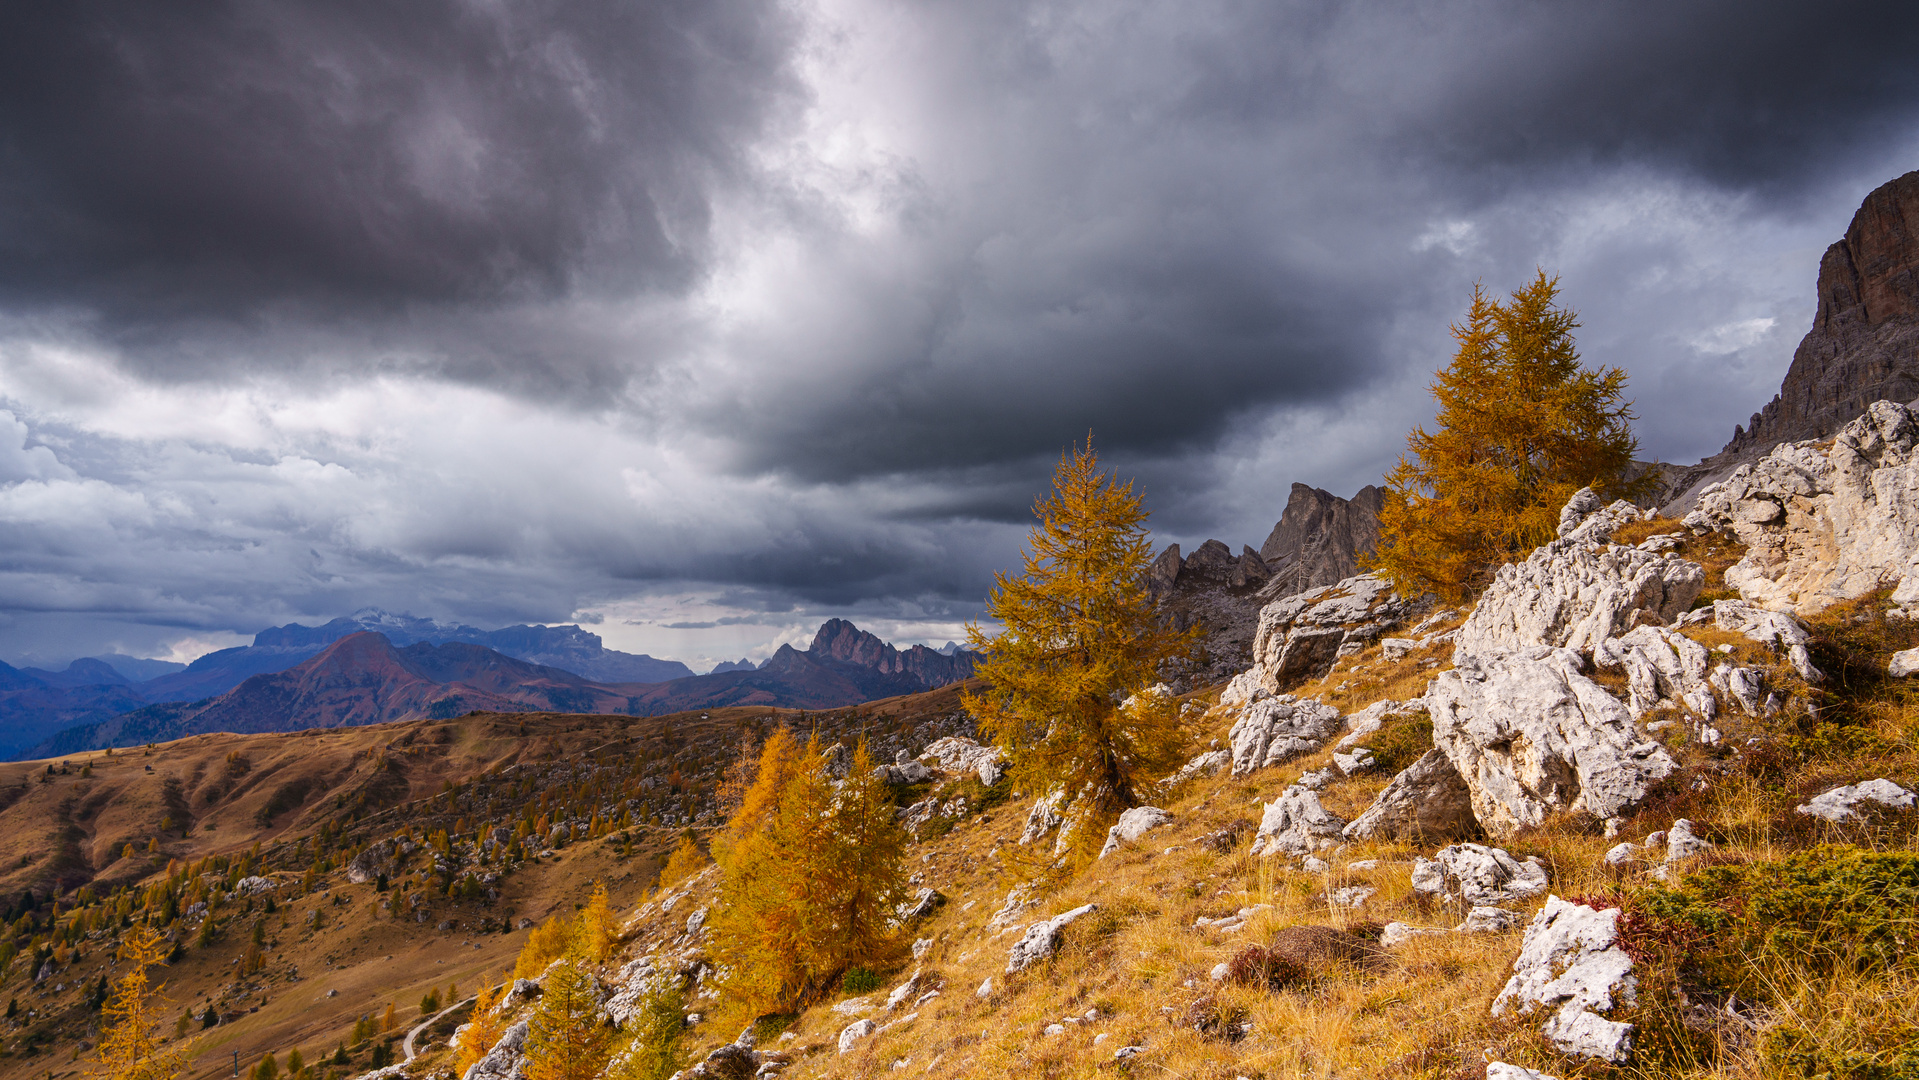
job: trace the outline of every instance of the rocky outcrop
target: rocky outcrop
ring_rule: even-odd
[[[1171,545],[1156,559],[1148,579],[1149,590],[1163,617],[1178,629],[1201,628],[1198,659],[1172,662],[1162,676],[1182,680],[1190,687],[1220,680],[1248,665],[1262,599],[1260,592],[1272,575],[1260,555],[1245,545],[1237,557],[1225,543],[1210,539],[1183,559],[1178,544]]]
[[[1294,483],[1284,512],[1257,554],[1271,570],[1271,582],[1265,590],[1269,596],[1284,596],[1335,583],[1358,574],[1360,561],[1375,551],[1378,538],[1378,518],[1383,506],[1383,490],[1369,485],[1347,500],[1301,483]]]
[[[1340,840],[1346,821],[1324,808],[1315,794],[1303,786],[1296,785],[1289,788],[1265,808],[1251,851],[1255,856],[1280,854],[1300,858],[1332,846]]]
[[[1660,549],[1670,545],[1657,536],[1635,547],[1605,543],[1621,515],[1614,508],[1634,509],[1627,503],[1588,512],[1581,524],[1568,527],[1562,517],[1562,537],[1535,550],[1525,560],[1503,566],[1455,637],[1455,658],[1545,646],[1588,652],[1610,637],[1626,633],[1640,620],[1664,625],[1685,613],[1704,585],[1703,567]]]
[[[1570,649],[1536,648],[1503,655],[1462,657],[1455,668],[1436,676],[1426,696],[1436,747],[1447,757],[1469,788],[1476,819],[1495,837],[1540,824],[1551,813],[1574,810],[1602,820],[1623,814],[1643,798],[1652,784],[1678,767],[1660,745],[1641,738],[1627,707],[1582,673],[1583,660]]]
[[[1343,834],[1348,840],[1384,840],[1389,839],[1446,840],[1473,834],[1479,828],[1473,812],[1470,790],[1450,761],[1437,748],[1428,751],[1394,778],[1366,810],[1345,827]]]
[[[1367,574],[1345,579],[1330,586],[1273,601],[1260,611],[1253,653],[1259,684],[1274,694],[1329,671],[1338,657],[1362,649],[1416,610],[1416,604],[1397,594],[1383,577]]]
[[[1174,820],[1174,816],[1158,807],[1145,806],[1129,809],[1123,812],[1117,822],[1110,827],[1104,844],[1097,857],[1102,858],[1117,850],[1123,842],[1137,842],[1146,832],[1171,824]]]
[[[1810,635],[1799,621],[1787,613],[1767,610],[1744,601],[1719,600],[1714,602],[1709,612],[1694,612],[1688,618],[1688,624],[1695,618],[1710,617],[1717,628],[1738,633],[1757,643],[1771,645],[1782,652],[1800,677],[1810,682],[1819,682],[1824,675],[1811,664],[1809,649]]]
[[[1760,452],[1778,443],[1826,437],[1877,399],[1909,401],[1919,396],[1919,172],[1911,172],[1879,187],[1866,197],[1841,239],[1829,247],[1821,261],[1818,279],[1818,307],[1812,327],[1798,346],[1778,396],[1736,431],[1721,455]]]
[[[1828,447],[1810,441],[1777,446],[1762,460],[1739,468],[1725,481],[1706,488],[1685,523],[1696,528],[1728,530],[1749,548],[1746,557],[1726,571],[1726,582],[1759,607],[1810,614],[1894,583],[1893,602],[1903,607],[1919,605],[1919,468],[1914,451],[1919,442],[1919,419],[1908,407],[1891,401],[1878,401],[1840,430]]]
[[[1243,776],[1257,769],[1280,764],[1292,758],[1314,751],[1342,727],[1339,711],[1314,699],[1302,699],[1283,694],[1263,697],[1244,708],[1229,734],[1233,776]]]
[[[1097,910],[1097,904],[1087,904],[1055,916],[1051,919],[1031,924],[1020,940],[1011,947],[1005,972],[1008,976],[1025,970],[1055,954],[1062,943],[1061,931],[1076,920]]]
[[[917,757],[918,762],[930,764],[943,772],[956,776],[971,774],[976,776],[984,786],[991,787],[998,783],[1005,771],[1005,751],[998,746],[986,747],[964,736],[946,736],[931,743]]]
[[[1501,848],[1469,843],[1450,846],[1437,851],[1432,859],[1416,857],[1412,874],[1413,889],[1448,902],[1474,907],[1495,906],[1530,898],[1545,893],[1548,887],[1547,870],[1536,856],[1520,861]]]
[[[1630,710],[1635,719],[1664,704],[1680,705],[1708,722],[1716,715],[1717,708],[1708,670],[1709,653],[1703,645],[1670,628],[1641,625],[1621,637],[1605,639],[1593,652],[1595,665],[1602,668],[1623,667],[1628,677]]]
[[[1630,1056],[1634,1025],[1608,1019],[1603,1015],[1618,1007],[1635,1005],[1637,980],[1632,974],[1633,962],[1619,945],[1616,926],[1620,908],[1599,910],[1552,896],[1529,924],[1512,975],[1491,1007],[1494,1017],[1550,1011],[1540,1031],[1561,1052],[1621,1063]]]
[[[1915,794],[1888,780],[1883,778],[1834,788],[1795,808],[1797,813],[1834,823],[1843,823],[1859,819],[1863,813],[1875,807],[1883,809],[1912,809],[1915,805]]]

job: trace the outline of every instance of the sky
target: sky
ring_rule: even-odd
[[[707,665],[799,642],[836,615],[902,643],[960,638],[998,570],[1011,569],[1059,454],[1091,433],[1103,461],[1139,483],[1158,542],[1261,544],[1296,480],[1346,495],[1379,478],[1433,407],[1427,388],[1475,283],[1510,292],[1539,269],[1560,276],[1586,362],[1626,369],[1644,457],[1693,462],[1772,397],[1813,311],[1817,262],[1869,190],[1919,164],[1919,15],[1897,4],[1429,2],[1425,3],[724,0],[165,5],[77,0],[0,14],[0,660],[48,665],[104,651],[185,660],[287,622],[316,623],[367,607],[486,626],[580,622],[618,648]]]

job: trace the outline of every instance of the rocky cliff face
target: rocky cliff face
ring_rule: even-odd
[[[1376,486],[1363,487],[1350,501],[1301,483],[1294,483],[1285,511],[1260,550],[1260,556],[1273,572],[1271,596],[1284,596],[1339,582],[1359,573],[1359,560],[1375,551],[1378,538],[1378,518],[1383,506],[1383,490]]]
[[[1736,432],[1723,453],[1763,452],[1780,443],[1829,436],[1879,399],[1909,401],[1919,396],[1919,170],[1890,181],[1867,196],[1841,240],[1830,246],[1822,259],[1818,281],[1818,308],[1814,323],[1796,351],[1779,395]]]
[[[924,645],[914,645],[903,651],[845,620],[832,618],[822,625],[808,651],[815,657],[871,668],[884,674],[906,674],[917,677],[925,689],[933,689],[966,679],[972,675],[976,655],[961,649],[948,656]]]

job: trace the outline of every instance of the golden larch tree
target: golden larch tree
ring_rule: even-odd
[[[505,1033],[505,1018],[499,1015],[499,1006],[505,991],[505,984],[485,979],[475,997],[475,1003],[468,1023],[459,1033],[460,1044],[456,1058],[455,1071],[456,1076],[464,1077],[469,1068],[486,1055]]]
[[[100,1071],[107,1080],[173,1080],[185,1066],[187,1045],[177,1042],[168,1048],[158,1037],[148,997],[149,987],[148,968],[162,964],[170,948],[159,931],[147,925],[134,930],[121,945],[118,956],[129,965],[102,1010],[106,1023],[100,1045]]]
[[[1451,327],[1457,346],[1453,361],[1438,373],[1432,391],[1440,406],[1434,428],[1417,427],[1408,435],[1407,450],[1389,474],[1374,565],[1404,593],[1433,592],[1456,603],[1481,585],[1497,565],[1555,538],[1559,510],[1581,487],[1594,486],[1604,498],[1636,497],[1652,483],[1649,475],[1634,476],[1633,413],[1623,397],[1627,376],[1620,368],[1586,369],[1580,362],[1572,332],[1578,325],[1575,313],[1558,305],[1558,280],[1539,272],[1533,282],[1499,303],[1476,284],[1466,320]]]
[[[1002,628],[990,635],[978,624],[968,628],[968,646],[982,656],[975,670],[987,689],[962,695],[982,732],[1007,750],[1015,776],[1030,790],[1064,792],[1069,833],[1083,854],[1090,851],[1105,823],[1139,802],[1139,790],[1176,764],[1184,744],[1175,711],[1136,700],[1134,708],[1121,708],[1121,702],[1154,684],[1160,663],[1189,651],[1198,630],[1178,631],[1159,617],[1146,585],[1153,547],[1144,523],[1148,515],[1133,487],[1102,472],[1090,440],[1064,456],[1055,471],[1053,492],[1035,503],[1036,526],[1031,532],[1020,575],[996,574],[986,609]]]
[[[886,962],[897,946],[891,908],[901,896],[903,839],[887,784],[876,775],[863,741],[853,753],[847,778],[836,782],[829,773],[827,758],[815,738],[802,747],[783,729],[767,739],[755,781],[744,793],[739,811],[712,843],[722,879],[710,923],[716,952],[729,972],[723,985],[731,998],[761,1012],[793,1008],[829,986],[854,963]]]
[[[613,1033],[601,1022],[600,1006],[584,948],[578,945],[577,941],[546,974],[540,999],[528,1024],[525,1074],[528,1080],[595,1080],[608,1062]]]

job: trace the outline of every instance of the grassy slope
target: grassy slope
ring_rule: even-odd
[[[878,1076],[903,1061],[901,1075],[920,1077],[1169,1075],[1184,1077],[1477,1077],[1489,1056],[1569,1075],[1785,1075],[1758,1063],[1757,1040],[1733,1030],[1685,1032],[1672,972],[1650,955],[1642,962],[1641,1063],[1623,1070],[1568,1061],[1545,1045],[1532,1024],[1492,1020],[1487,1007],[1507,978],[1522,932],[1422,937],[1395,949],[1378,968],[1322,963],[1310,985],[1280,991],[1213,985],[1208,972],[1243,947],[1297,923],[1371,930],[1386,920],[1449,928],[1462,917],[1411,893],[1409,863],[1432,846],[1358,843],[1329,854],[1330,872],[1313,876],[1245,854],[1250,832],[1223,855],[1201,841],[1239,819],[1248,819],[1301,773],[1330,763],[1330,750],[1239,779],[1224,776],[1192,782],[1158,800],[1178,821],[1080,872],[1002,931],[986,924],[1023,871],[1016,842],[1030,797],[973,819],[912,851],[913,867],[952,899],[915,934],[935,940],[923,968],[944,981],[944,994],[843,1057],[832,1044],[850,1018],[819,1004],[800,1015],[777,1046],[802,1052],[789,1077]],[[1833,675],[1821,689],[1808,688],[1768,649],[1707,628],[1694,636],[1760,668],[1792,703],[1775,718],[1721,717],[1726,742],[1716,749],[1689,743],[1683,722],[1662,733],[1686,768],[1625,825],[1621,839],[1640,839],[1686,815],[1719,847],[1714,860],[1772,859],[1826,841],[1848,841],[1883,850],[1915,851],[1915,814],[1892,815],[1875,829],[1841,832],[1792,813],[1792,806],[1838,783],[1886,775],[1911,788],[1919,778],[1914,728],[1919,694],[1881,675],[1889,652],[1919,643],[1919,627],[1883,619],[1883,600],[1864,600],[1817,619],[1817,662]],[[1889,975],[1788,981],[1785,968],[1762,972],[1779,986],[1760,1017],[1773,1032],[1797,1023],[1837,1048],[1875,1017],[1879,1053],[1900,1042],[1919,1050],[1909,1013],[1919,985],[1908,966]],[[1614,843],[1591,824],[1567,820],[1500,842],[1516,855],[1542,857],[1558,895],[1636,898],[1653,886],[1643,871],[1610,871],[1601,858]],[[1371,648],[1300,691],[1354,709],[1381,697],[1412,698],[1451,660],[1447,646],[1389,662]],[[1067,945],[1052,963],[1008,980],[1005,953],[1028,923],[1089,901],[1102,909],[1066,930]],[[1383,771],[1338,781],[1321,794],[1329,810],[1354,817],[1390,777]],[[1713,589],[1740,552],[1710,537],[1690,542],[1687,554],[1707,564]],[[1252,1023],[1252,1033],[1235,1043],[1200,1034],[1190,1021],[1210,1010]],[[1431,740],[1421,720],[1408,718],[1367,742],[1415,753]],[[1236,934],[1194,929],[1196,916],[1216,917],[1258,904],[1272,904]],[[1329,904],[1331,890],[1353,883],[1379,890],[1358,911]],[[727,1039],[751,1018],[721,1012],[704,1030],[706,1046]],[[1224,737],[1231,718],[1214,709],[1195,728],[1195,742]],[[1128,1067],[1115,1066],[1112,1051],[1130,1043],[1149,1048]],[[668,937],[675,920],[661,919],[636,951]],[[908,1011],[864,1013],[886,1024]],[[974,992],[990,976],[995,989],[983,999]],[[1046,1025],[1063,1021],[1065,1034],[1044,1035]],[[886,989],[904,980],[909,970],[889,974]],[[1618,693],[1624,679],[1600,671]]]

